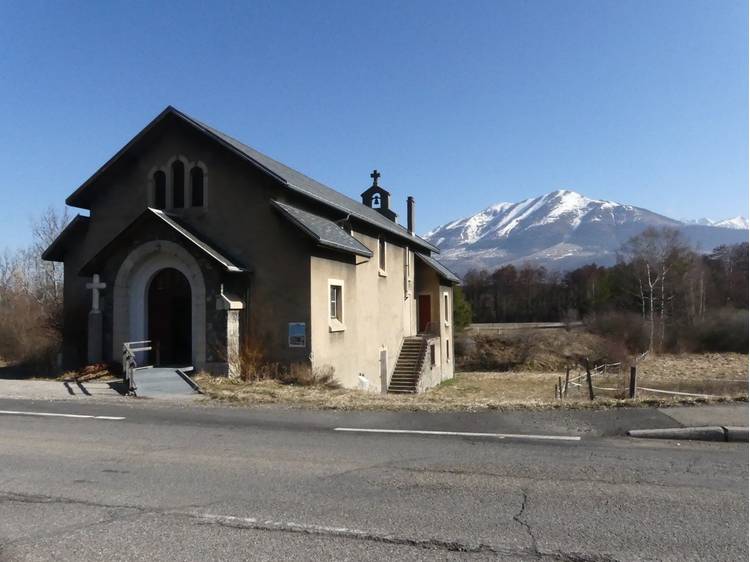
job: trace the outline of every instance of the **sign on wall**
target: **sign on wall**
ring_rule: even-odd
[[[290,322],[288,325],[288,346],[294,348],[302,348],[306,347],[306,324],[303,322]]]

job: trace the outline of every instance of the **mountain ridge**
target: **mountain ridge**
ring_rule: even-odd
[[[589,198],[575,191],[562,189],[515,203],[504,202],[491,205],[471,216],[451,221],[428,232],[424,238],[441,249],[440,260],[460,274],[472,268],[494,269],[506,264],[519,264],[528,262],[555,270],[565,270],[593,262],[603,265],[612,265],[616,260],[616,253],[623,242],[651,226],[678,228],[699,251],[708,251],[721,244],[747,241],[747,221],[742,217],[717,221],[688,223],[636,206],[612,201]]]

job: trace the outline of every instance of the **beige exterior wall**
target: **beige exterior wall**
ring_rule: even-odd
[[[429,294],[431,298],[432,333],[439,338],[439,357],[435,359],[439,367],[439,376],[433,371],[430,376],[435,384],[454,377],[453,338],[453,320],[452,316],[453,304],[453,291],[451,285],[443,285],[437,273],[419,261],[416,268],[416,295],[423,294]]]
[[[354,232],[353,235],[375,253],[372,258],[357,258],[356,265],[322,257],[312,257],[310,271],[311,331],[312,367],[333,366],[336,377],[343,386],[353,388],[358,386],[358,374],[365,374],[371,391],[384,392],[380,360],[382,349],[387,351],[386,373],[389,380],[399,354],[403,337],[416,334],[416,307],[414,297],[414,254],[409,250],[409,277],[405,281],[405,247],[386,242],[386,272],[379,271],[378,238]],[[343,329],[339,329],[329,321],[329,286],[331,282],[341,282],[343,286]]]
[[[404,337],[416,335],[417,331],[417,294],[430,292],[436,334],[430,340],[436,347],[436,365],[431,365],[428,353],[419,386],[420,392],[454,376],[453,344],[452,286],[441,284],[439,276],[431,269],[418,261],[412,251],[391,242],[386,243],[386,272],[379,271],[378,238],[355,232],[352,234],[373,252],[373,258],[357,258],[356,265],[344,259],[338,260],[330,257],[312,256],[310,269],[311,305],[310,326],[313,367],[333,366],[338,381],[345,387],[356,389],[360,372],[366,377],[371,391],[385,392],[397,360]],[[343,289],[343,327],[330,320],[330,284],[342,285]],[[387,350],[386,377],[381,376],[381,351]]]

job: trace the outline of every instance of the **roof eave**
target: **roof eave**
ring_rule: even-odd
[[[78,225],[82,223],[88,222],[89,218],[78,213],[65,227],[55,239],[44,251],[41,255],[42,261],[60,262],[64,261],[64,248],[60,247],[64,244],[66,238],[70,236]]]

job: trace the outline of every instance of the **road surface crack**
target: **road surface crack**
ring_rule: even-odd
[[[424,538],[410,537],[351,528],[247,517],[213,514],[200,511],[213,504],[201,505],[194,504],[170,508],[155,508],[126,504],[111,504],[61,497],[4,492],[0,491],[0,503],[68,504],[86,506],[116,511],[130,511],[130,513],[111,513],[100,519],[76,525],[71,525],[55,531],[8,541],[0,541],[0,546],[6,547],[12,545],[71,533],[80,530],[144,515],[158,515],[185,518],[195,521],[199,524],[211,524],[229,528],[301,534],[313,536],[330,537],[368,541],[392,545],[451,552],[482,553],[505,557],[517,560],[557,560],[567,562],[602,562],[615,560],[605,556],[580,553],[540,552],[530,525],[523,518],[527,508],[528,496],[524,489],[521,510],[512,518],[525,528],[531,540],[532,548],[521,548],[428,537]]]
[[[537,540],[529,523],[523,518],[527,509],[528,497],[528,492],[521,488],[522,500],[520,509],[518,513],[514,515],[513,520],[523,527],[530,539],[532,551],[538,559],[543,556],[538,547]]]

